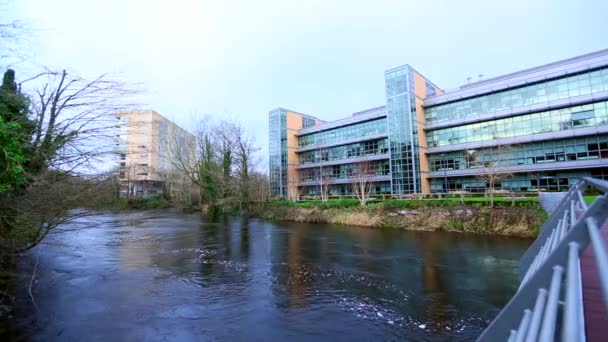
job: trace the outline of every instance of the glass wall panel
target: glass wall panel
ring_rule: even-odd
[[[339,160],[388,153],[388,139],[384,138],[382,139],[377,139],[345,145],[299,153],[299,160],[300,164],[318,163],[318,162]]]
[[[608,134],[569,139],[555,140],[534,143],[520,144],[498,148],[490,148],[452,152],[440,154],[430,154],[429,159],[430,171],[459,170],[482,168],[491,165],[498,167],[503,167],[583,160],[596,159],[608,159]]]
[[[571,185],[575,183],[582,177],[590,177],[608,180],[608,168],[597,168],[597,169],[563,172],[553,172],[549,171],[527,174],[515,174],[508,178],[497,182],[494,188],[498,190],[519,191],[567,191]],[[484,192],[489,185],[484,181],[474,177],[449,177],[446,182],[443,178],[437,178],[431,179],[431,192],[438,192],[451,191]]]
[[[608,68],[602,69],[562,78],[521,87],[450,103],[425,108],[425,115],[427,122],[437,122],[449,120],[520,107],[527,106],[580,95],[586,95],[597,92],[608,91]]]
[[[269,116],[269,175],[270,191],[272,196],[282,197],[286,197],[287,175],[287,131],[286,127],[287,115],[286,111],[281,109],[270,111]]]
[[[324,180],[329,179],[329,180],[338,179],[348,179],[354,177],[359,166],[355,163],[351,163],[347,164],[343,164],[317,167],[313,168],[301,169],[299,170],[300,182],[320,181],[320,174],[322,174]],[[390,174],[389,160],[369,161],[370,174],[374,176],[385,176]]]
[[[522,136],[540,133],[561,131],[576,128],[604,125],[608,123],[607,102],[599,102],[597,103],[554,110],[495,120],[485,122],[429,131],[427,137],[429,147],[436,147],[475,142],[487,141],[496,139]]]
[[[419,168],[416,162],[418,154],[418,146],[416,126],[416,114],[413,79],[413,70],[408,66],[404,66],[398,69],[390,71],[385,74],[386,84],[388,133],[390,150],[392,194],[406,194],[420,191]]]
[[[329,130],[300,136],[298,139],[298,147],[311,147],[319,145],[329,144],[370,135],[374,135],[386,133],[387,129],[387,123],[386,118],[381,118],[375,120],[344,126]]]
[[[352,186],[348,184],[336,184],[334,185],[330,185],[329,192],[331,196],[353,196]],[[371,188],[371,194],[376,195],[386,195],[390,194],[391,189],[390,182],[383,181],[374,183]],[[304,186],[301,191],[302,196],[320,196],[320,188],[317,186]]]

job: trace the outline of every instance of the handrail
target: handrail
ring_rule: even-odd
[[[605,241],[599,231],[604,225],[608,225],[608,182],[596,179],[583,178],[573,186],[546,222],[541,233],[522,259],[520,267],[521,284],[517,292],[480,337],[477,341],[553,341],[557,339],[564,341],[585,341],[585,320],[583,306],[582,277],[580,263],[580,256],[587,247],[592,248],[595,255],[604,304],[608,310],[608,254]],[[587,188],[594,188],[603,193],[590,206],[584,202],[583,191]]]

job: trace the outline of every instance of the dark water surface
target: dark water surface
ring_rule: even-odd
[[[385,340],[474,340],[516,290],[518,261],[530,242],[526,240],[437,232],[412,232],[326,225],[278,223],[232,218],[216,223],[203,223],[197,215],[181,215],[169,210],[97,215],[66,225],[32,253],[32,258],[39,254],[38,277],[33,293],[39,308],[28,333],[35,341],[196,341],[207,340],[288,341],[311,340],[376,341]]]

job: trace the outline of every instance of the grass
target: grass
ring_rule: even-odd
[[[451,197],[440,199],[399,199],[377,200],[370,200],[366,206],[370,207],[407,208],[433,207],[450,206],[458,206],[462,202],[466,205],[477,206],[475,207],[489,206],[490,202],[488,198],[480,196],[478,197],[466,197],[462,199],[459,197]],[[270,206],[278,206],[326,209],[335,208],[351,208],[360,206],[359,200],[350,198],[343,198],[341,199],[331,199],[325,202],[318,200],[309,200],[296,202],[285,200],[274,200],[269,203]],[[539,202],[537,197],[531,197],[515,198],[514,200],[510,197],[494,197],[494,203],[495,207],[537,207]]]
[[[586,196],[582,196],[584,197],[584,201],[588,204],[590,204],[598,197],[595,195],[584,195]]]

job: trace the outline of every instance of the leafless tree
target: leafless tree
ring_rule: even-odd
[[[301,196],[302,189],[299,185],[299,176],[298,171],[295,166],[291,165],[293,166],[289,166],[287,174],[287,194],[288,200],[295,202],[299,200]]]
[[[116,196],[115,177],[113,172],[101,174],[84,175],[68,174],[61,172],[49,170],[36,175],[26,192],[20,195],[8,199],[10,203],[10,208],[19,216],[19,224],[14,226],[6,233],[0,234],[0,250],[4,252],[17,253],[33,248],[38,244],[56,227],[60,224],[74,220],[81,217],[91,215],[91,211],[77,208],[90,207],[95,208]],[[1,203],[6,207],[7,203]]]
[[[331,178],[329,175],[325,174],[326,169],[324,168],[325,162],[329,161],[329,153],[330,153],[328,149],[320,149],[319,152],[320,156],[319,161],[319,166],[318,170],[319,174],[319,187],[321,199],[322,203],[329,199]]]
[[[250,187],[251,189],[251,173],[253,172],[259,161],[255,159],[255,153],[260,150],[255,144],[255,142],[251,136],[249,136],[242,126],[237,124],[234,133],[236,163],[235,167],[236,175],[238,179],[238,190],[239,208],[241,209],[246,206],[251,200]]]
[[[196,146],[193,161],[178,154],[173,162],[177,169],[181,170],[200,190],[201,198],[201,205],[205,206],[211,204],[223,207],[237,207],[241,210],[245,208],[251,200],[252,179],[251,174],[255,171],[258,161],[255,154],[258,150],[253,139],[247,133],[243,127],[236,123],[228,121],[221,121],[216,123],[207,118],[199,123],[195,132],[196,140]]]
[[[324,202],[328,201],[330,193],[331,181],[331,176],[323,173],[324,169],[320,169],[319,181],[320,191],[321,201]]]
[[[494,207],[494,197],[496,184],[500,183],[503,180],[511,177],[511,168],[507,166],[501,165],[501,162],[507,159],[510,159],[513,150],[512,146],[506,145],[499,145],[492,148],[490,152],[488,160],[484,160],[480,163],[483,165],[483,173],[476,177],[486,184],[486,192],[490,200],[490,206]],[[469,153],[469,159],[476,160],[475,152]]]
[[[254,204],[267,202],[270,198],[269,183],[267,174],[257,171],[255,171],[250,174],[250,179],[249,184],[251,200]]]
[[[40,169],[55,168],[65,170],[72,170],[85,166],[90,166],[92,162],[109,155],[114,151],[116,131],[115,113],[133,108],[133,104],[124,101],[139,93],[122,82],[111,79],[106,73],[90,80],[69,73],[65,70],[57,72],[47,70],[20,83],[20,87],[27,87],[31,84],[35,84],[30,96],[35,126],[33,137],[33,158],[34,168]]]
[[[0,69],[4,69],[6,66],[25,61],[27,57],[19,47],[25,43],[29,36],[28,33],[29,29],[22,21],[16,20],[4,21],[0,22],[0,64]]]
[[[373,184],[373,178],[375,174],[375,169],[373,164],[367,161],[363,161],[355,164],[353,171],[353,173],[351,186],[353,193],[359,201],[361,206],[365,206],[368,201],[369,200]]]
[[[29,181],[27,187],[17,194],[2,197],[0,205],[5,212],[10,212],[13,218],[10,224],[12,233],[2,236],[7,240],[0,243],[9,251],[18,251],[31,248],[37,244],[60,223],[91,213],[90,211],[72,210],[96,202],[104,187],[115,189],[107,186],[108,176],[95,167],[101,162],[113,162],[116,135],[114,113],[130,107],[122,101],[126,97],[137,93],[128,89],[125,84],[110,79],[106,74],[91,80],[72,75],[66,71],[52,72],[48,70],[18,84],[20,89],[29,95],[32,112],[33,131],[31,144],[28,151],[28,160],[24,165]],[[15,232],[20,232],[19,236],[10,235]]]

